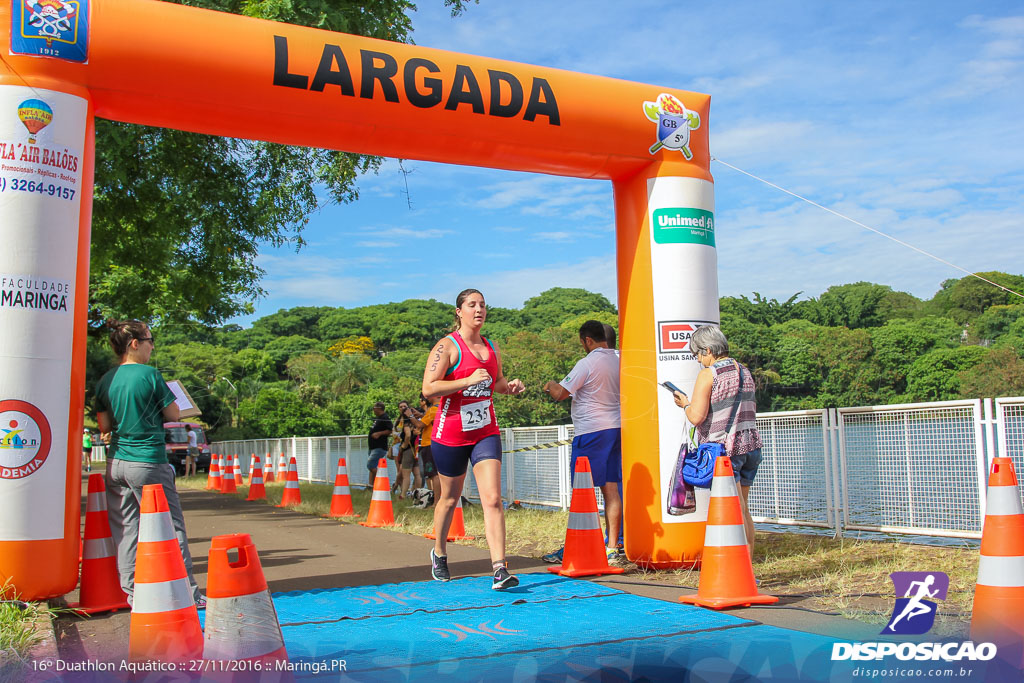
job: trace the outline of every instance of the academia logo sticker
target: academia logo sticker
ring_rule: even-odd
[[[51,437],[50,427],[46,418],[40,410],[30,403],[18,400],[2,400],[0,404],[0,479],[20,479],[30,475],[41,467],[49,454]]]
[[[893,572],[890,577],[894,584],[897,597],[892,616],[881,634],[918,635],[926,633],[933,627],[938,605],[933,599],[946,600],[949,586],[949,576],[942,572]]]
[[[680,151],[687,160],[692,160],[693,154],[689,147],[690,137],[690,131],[698,129],[701,123],[700,116],[696,112],[688,110],[676,97],[668,93],[661,93],[655,101],[644,101],[643,110],[647,118],[651,121],[658,124],[657,131],[657,141],[650,147],[649,152],[655,155],[663,146],[667,149]]]

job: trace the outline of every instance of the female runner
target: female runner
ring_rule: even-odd
[[[467,468],[471,464],[481,500],[487,538],[494,573],[492,588],[498,590],[514,587],[520,582],[508,572],[505,555],[505,524],[501,490],[501,443],[492,401],[492,393],[518,394],[524,391],[524,384],[518,379],[507,381],[503,374],[500,353],[495,345],[479,333],[486,319],[486,306],[483,295],[477,289],[466,289],[457,296],[453,332],[438,342],[430,354],[424,373],[422,392],[426,398],[440,398],[431,438],[433,455],[440,482],[441,493],[434,512],[435,545],[430,552],[432,578],[439,581],[449,581],[450,575],[447,565],[446,539],[457,502],[462,494]]]

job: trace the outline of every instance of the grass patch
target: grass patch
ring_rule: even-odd
[[[950,576],[949,596],[940,605],[933,635],[962,635],[970,619],[979,555],[977,548],[918,545],[893,541],[871,541],[792,533],[758,532],[753,561],[754,574],[761,580],[761,592],[799,598],[803,606],[882,626],[888,621],[894,602],[893,586],[888,574],[897,571],[942,571]],[[569,514],[560,510],[506,509],[507,547],[509,554],[538,557],[562,545]],[[433,530],[433,509],[422,510],[411,506],[411,501],[393,499],[393,509],[400,533],[423,534]],[[327,517],[333,486],[299,482],[303,503],[295,508],[301,513]],[[638,578],[697,589],[700,575],[698,570],[648,570],[633,568]],[[477,539],[458,542],[486,549],[482,511],[478,505],[463,507],[467,532]],[[370,503],[371,490],[352,488],[353,505],[363,520]],[[284,482],[266,484],[268,504],[280,503]],[[204,489],[207,475],[177,479],[181,488]],[[243,498],[249,489],[243,485],[238,491]]]
[[[51,618],[58,610],[50,609],[46,603],[26,602],[6,599],[0,603],[0,680],[11,680],[28,666],[28,658],[32,650],[46,639]],[[9,579],[0,589],[0,594],[8,598],[15,593]]]

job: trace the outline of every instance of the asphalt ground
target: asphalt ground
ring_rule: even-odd
[[[223,534],[249,533],[255,545],[271,592],[279,592],[420,581],[430,583],[428,555],[432,540],[394,530],[365,528],[356,523],[313,517],[263,504],[245,502],[241,496],[184,489],[180,491],[194,564],[194,573],[201,590],[206,586],[207,557],[212,537]],[[130,613],[125,611],[88,617],[64,616],[55,621],[58,654],[65,661],[121,662],[127,659]],[[782,597],[776,606],[733,609],[730,614],[774,626],[850,640],[877,640],[879,628],[864,623],[806,609],[800,597]],[[671,602],[696,591],[626,573],[619,576],[587,578],[633,594]],[[449,565],[453,577],[490,575],[490,561],[486,549],[448,543]],[[512,573],[545,571],[548,566],[538,558],[511,556],[507,559]],[[86,480],[83,476],[82,516],[84,525]],[[65,596],[69,603],[78,602],[77,590]]]

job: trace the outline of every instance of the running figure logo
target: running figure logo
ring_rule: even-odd
[[[949,584],[949,576],[942,572],[895,572],[890,575],[895,587],[897,598],[890,621],[883,630],[882,634],[918,635],[928,632],[933,626],[937,610],[937,604],[928,598],[946,600]]]

